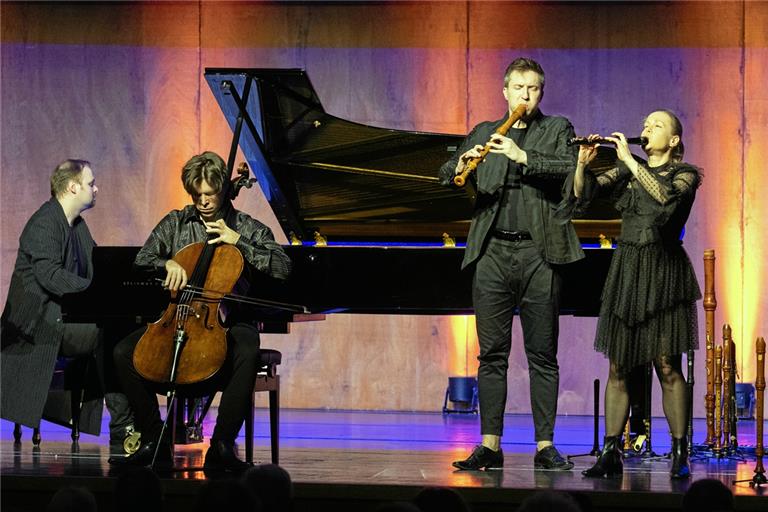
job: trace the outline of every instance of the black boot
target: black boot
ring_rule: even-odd
[[[690,477],[690,470],[688,458],[688,446],[687,437],[683,436],[682,438],[672,438],[672,447],[671,451],[672,461],[672,467],[670,471],[671,478],[676,479],[684,479]]]
[[[623,471],[621,440],[621,435],[617,436],[605,436],[603,448],[595,464],[589,469],[582,471],[583,475],[589,477],[609,477],[620,476]]]

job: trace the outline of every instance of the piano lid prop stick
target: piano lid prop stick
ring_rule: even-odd
[[[466,164],[464,170],[453,178],[454,184],[459,187],[463,187],[466,183],[466,181],[471,173],[476,170],[477,166],[481,163],[490,151],[490,140],[480,152],[480,156],[469,159]],[[519,104],[513,111],[508,118],[494,133],[500,135],[506,135],[507,131],[526,113],[526,104]]]

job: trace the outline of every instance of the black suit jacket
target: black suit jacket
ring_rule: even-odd
[[[538,111],[531,120],[522,148],[528,154],[528,164],[522,167],[521,192],[526,209],[532,238],[545,261],[554,264],[571,263],[585,256],[570,219],[555,218],[555,211],[562,198],[562,185],[569,172],[576,167],[577,149],[566,145],[567,140],[574,136],[573,126],[565,117],[547,116]],[[471,179],[475,179],[478,192],[462,268],[472,265],[482,254],[491,229],[498,213],[502,187],[506,179],[509,160],[505,155],[489,153],[484,162],[480,164]],[[481,123],[474,128],[453,156],[439,170],[440,183],[452,187],[455,168],[460,156],[470,148],[478,144],[485,145],[495,131],[505,120],[506,116],[498,121]]]

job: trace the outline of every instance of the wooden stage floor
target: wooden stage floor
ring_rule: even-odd
[[[679,510],[682,496],[691,482],[669,480],[669,460],[636,456],[626,459],[624,477],[617,479],[586,479],[579,473],[595,460],[592,456],[574,458],[575,470],[564,472],[534,470],[532,421],[529,415],[507,415],[504,436],[505,470],[496,472],[453,471],[451,461],[466,456],[478,439],[479,421],[475,415],[442,415],[438,413],[407,413],[282,410],[280,464],[290,473],[296,488],[296,512],[331,507],[338,511],[372,510],[382,502],[409,500],[424,486],[443,486],[455,488],[465,496],[475,512],[513,510],[525,497],[538,490],[556,490],[583,493],[591,502],[594,510]],[[111,491],[115,481],[107,461],[109,451],[106,434],[100,437],[82,435],[77,452],[73,452],[67,430],[44,422],[41,426],[43,441],[38,450],[31,445],[31,430],[25,429],[21,445],[13,445],[12,425],[4,421],[0,422],[0,461],[3,512],[44,510],[47,500],[62,485],[88,486],[97,496],[100,512],[111,511]],[[744,448],[745,459],[702,457],[692,463],[693,479],[718,478],[734,490],[737,510],[768,510],[766,487],[755,488],[746,483],[733,484],[733,480],[752,479],[755,462],[748,447],[755,443],[755,423],[746,421],[739,423],[739,442]],[[555,441],[562,452],[572,455],[589,452],[593,445],[592,417],[558,417]],[[206,475],[194,470],[163,479],[166,496],[166,511],[189,510]],[[255,462],[270,462],[267,411],[258,410],[255,445]],[[177,447],[176,464],[182,466],[201,466],[206,442]],[[654,450],[663,455],[670,447],[664,418],[653,418]],[[694,439],[703,438],[703,421],[696,419]],[[206,435],[213,427],[206,422]],[[238,439],[242,456],[242,438]]]

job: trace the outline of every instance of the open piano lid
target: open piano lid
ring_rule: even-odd
[[[293,243],[305,243],[325,239],[329,242],[423,242],[441,244],[445,233],[458,242],[466,240],[476,193],[470,182],[463,190],[449,189],[438,184],[437,171],[462,142],[465,136],[396,130],[369,126],[345,120],[326,113],[305,71],[300,69],[207,68],[204,76],[238,140],[238,116],[244,111],[239,144],[266,198],[269,202],[287,238]],[[587,216],[591,219],[616,219],[615,210]],[[608,233],[610,228],[600,227],[598,231]]]

